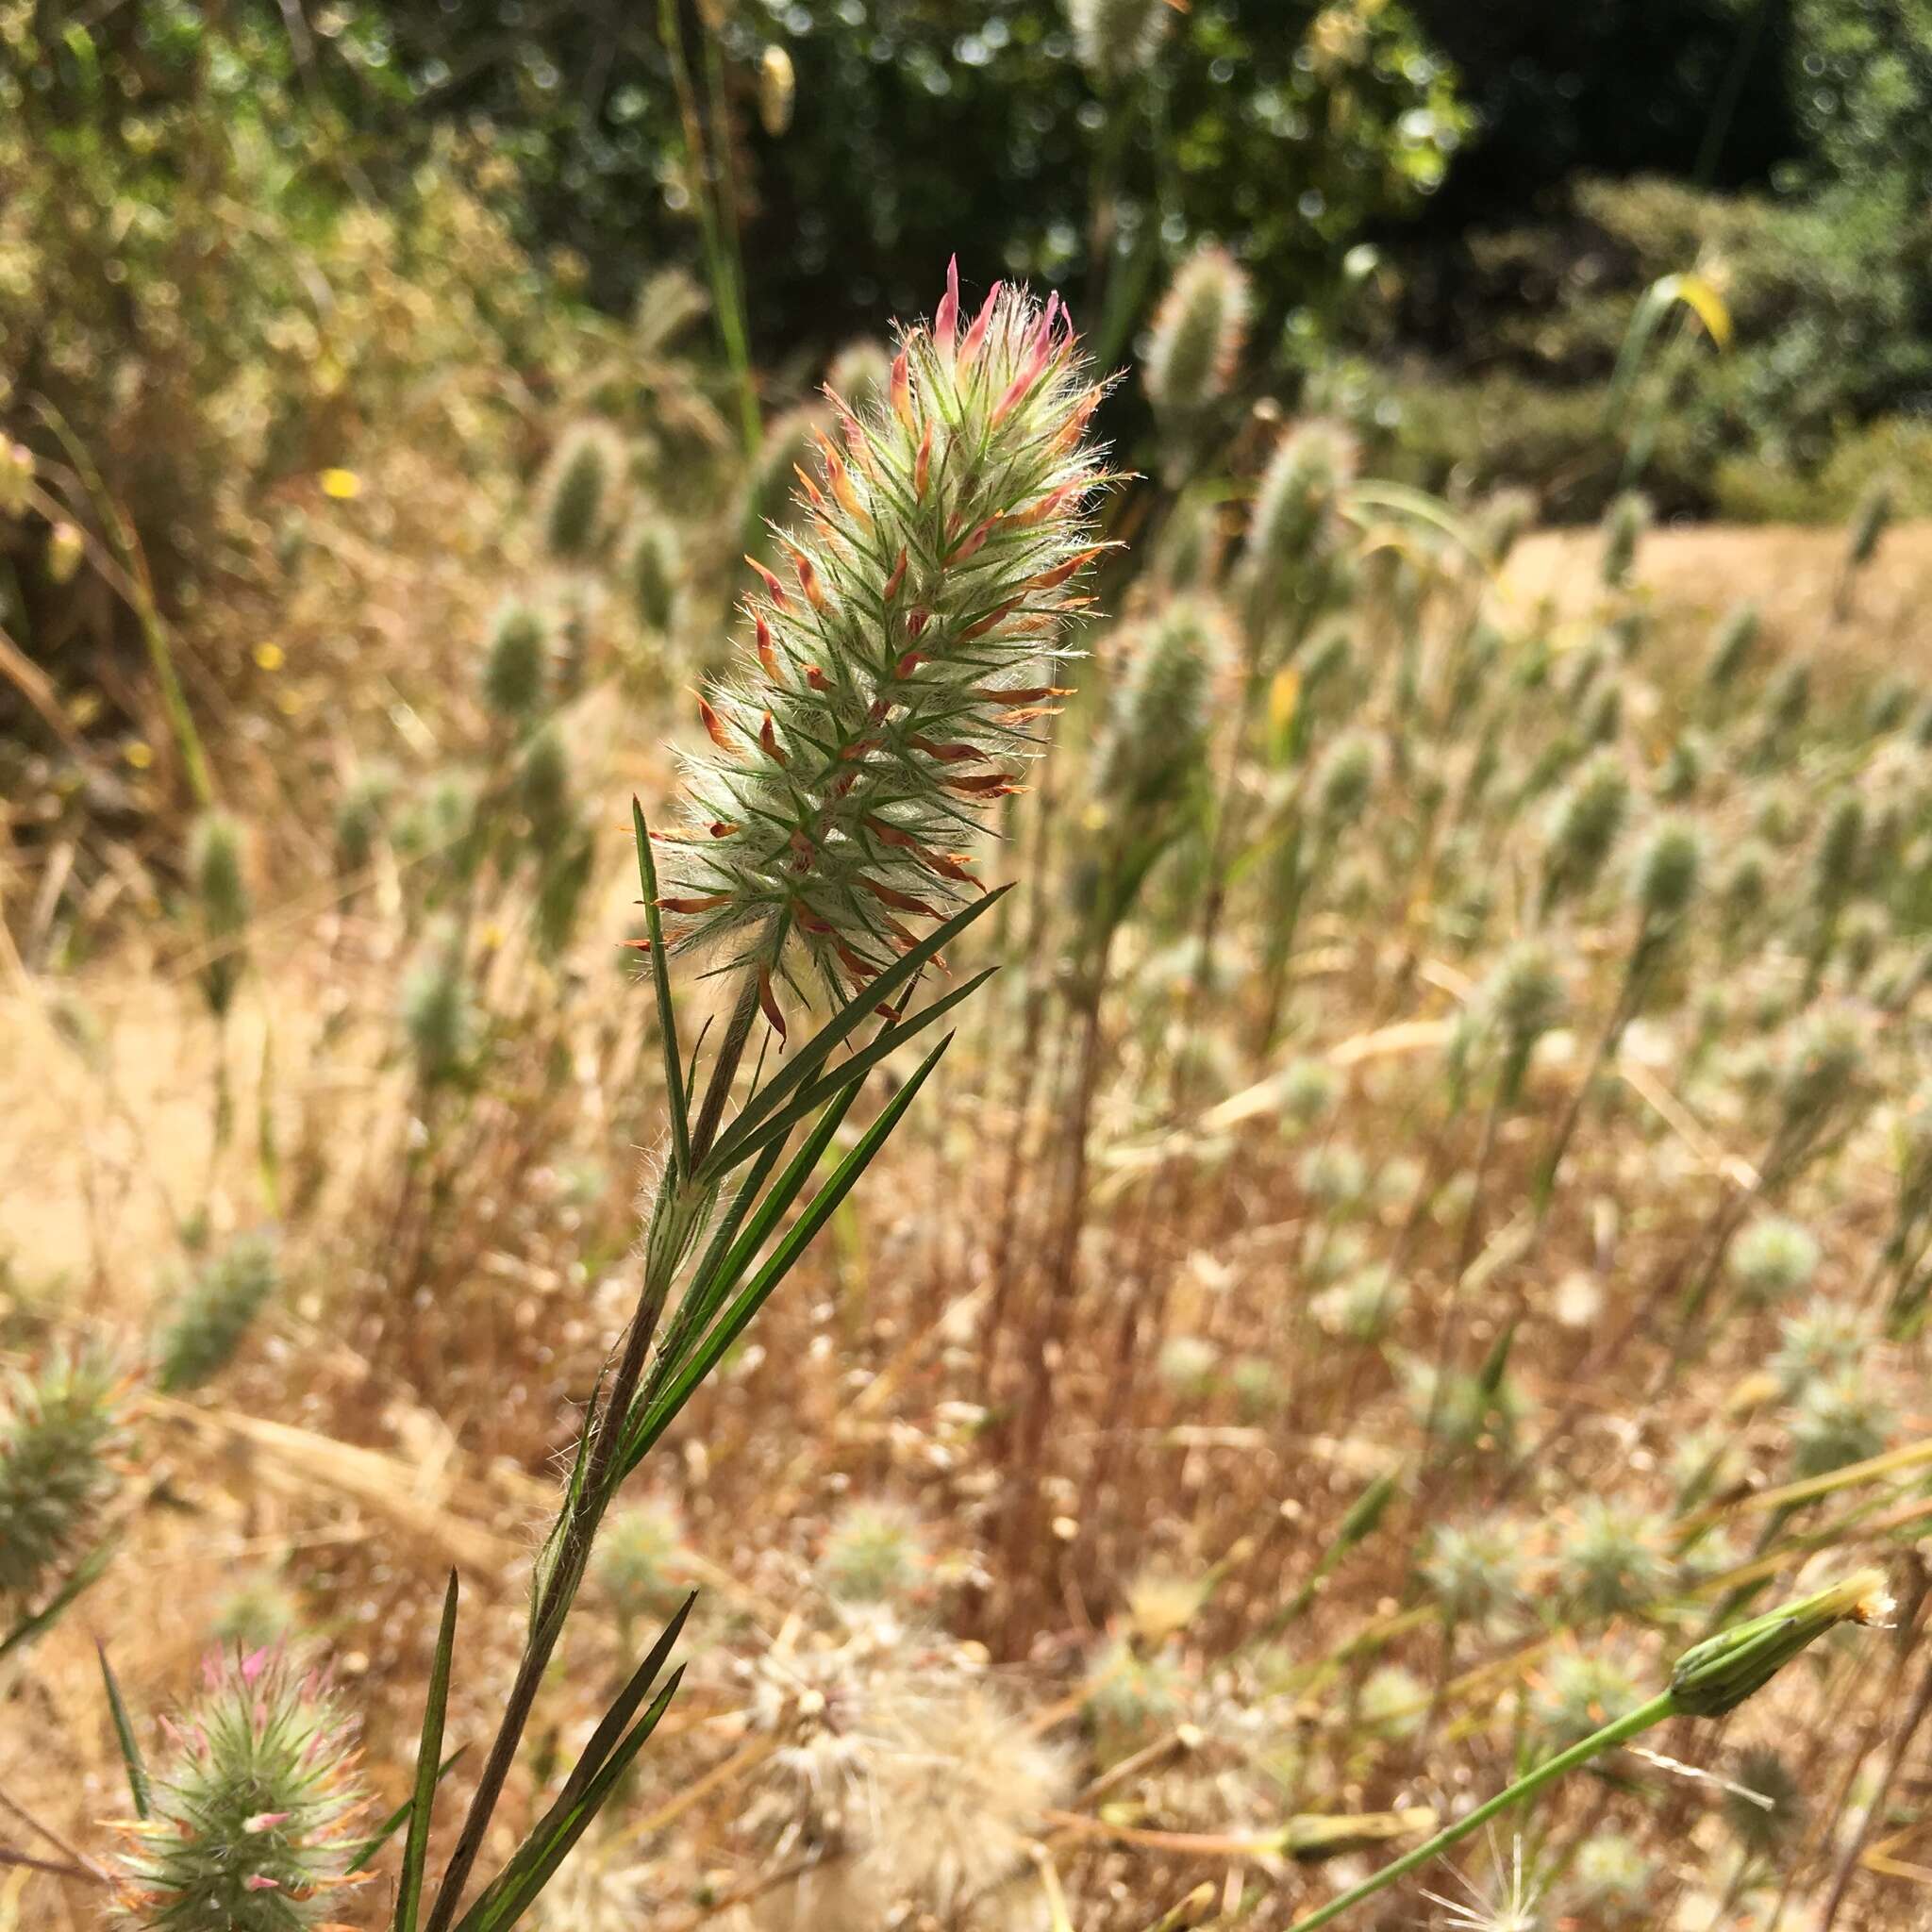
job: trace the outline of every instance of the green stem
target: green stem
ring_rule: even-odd
[[[1598,1756],[1678,1713],[1674,1692],[1666,1690],[1624,1717],[1599,1730],[1531,1772],[1438,1834],[1291,1926],[1289,1932],[1311,1932],[1431,1860],[1455,1844],[1466,1839],[1502,1812],[1532,1797],[1549,1784]]]

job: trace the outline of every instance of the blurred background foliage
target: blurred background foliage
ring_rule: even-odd
[[[1106,361],[1125,357],[1177,260],[1205,238],[1226,242],[1256,283],[1255,359],[1272,391],[1355,416],[1387,467],[1437,488],[1527,483],[1556,520],[1598,514],[1628,464],[1607,388],[1638,296],[1660,275],[1695,269],[1736,320],[1730,352],[1686,341],[1659,359],[1646,484],[1664,511],[1760,517],[1840,515],[1879,466],[1893,473],[1904,509],[1932,507],[1932,278],[1924,244],[1932,130],[1932,8],[1924,0],[1623,0],[1591,8],[1385,0],[1091,0],[960,7],[956,0],[241,0],[216,8],[179,0],[10,0],[0,11],[0,364],[5,430],[49,460],[71,439],[126,512],[163,605],[218,558],[216,502],[344,456],[358,426],[464,367],[481,415],[558,373],[572,316],[627,315],[651,273],[685,262],[736,288],[742,320],[722,312],[720,349],[741,376],[746,441],[758,434],[750,369],[769,404],[797,393],[880,312],[914,312],[944,257],[1059,286]],[[35,599],[16,557],[0,592],[24,619]],[[1122,397],[1114,433],[1131,445],[1141,403]]]

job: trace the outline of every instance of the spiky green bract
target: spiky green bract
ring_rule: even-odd
[[[639,619],[648,631],[661,634],[671,629],[684,568],[682,553],[675,528],[659,515],[654,513],[640,520],[633,528],[625,550],[625,575]]]
[[[506,604],[493,618],[481,666],[480,684],[485,706],[497,717],[519,724],[530,722],[544,706],[549,641],[543,620],[534,608],[518,601]]]
[[[1214,684],[1230,655],[1224,621],[1213,606],[1201,599],[1180,596],[1162,606],[1136,633],[1125,671],[1118,685],[1096,755],[1092,784],[1096,796],[1114,810],[1143,812],[1174,804],[1204,773]]]
[[[591,421],[573,426],[560,440],[540,486],[541,535],[546,547],[555,558],[571,562],[584,558],[598,547],[608,525],[627,467],[625,447],[617,433],[607,424]]]
[[[366,1798],[355,1771],[354,1724],[325,1677],[279,1648],[213,1657],[204,1667],[203,1693],[168,1725],[175,1752],[152,1783],[150,1816],[123,1825],[127,1843],[119,1860],[117,1897],[124,1917],[145,1932],[296,1932],[340,1919],[336,1901],[361,1840],[353,1828]]]
[[[109,1459],[118,1433],[115,1376],[104,1357],[87,1352],[74,1357],[58,1353],[36,1373],[17,1372],[6,1386],[7,1415],[0,1426],[0,1602],[25,1608],[65,1562],[77,1554],[98,1508],[117,1483]]]
[[[1181,265],[1156,315],[1148,341],[1144,368],[1145,388],[1158,416],[1166,424],[1184,424],[1196,419],[1225,394],[1239,362],[1251,308],[1251,291],[1245,275],[1226,249],[1212,244],[1201,247]]]
[[[1178,16],[1167,0],[1068,0],[1068,17],[1074,32],[1076,54],[1083,68],[1103,88],[1113,89],[1141,74],[1157,55]]]
[[[783,574],[762,571],[763,591],[747,601],[753,641],[741,681],[713,691],[701,713],[714,750],[687,765],[695,825],[666,836],[662,900],[678,948],[733,941],[739,958],[771,962],[780,943],[840,993],[868,982],[912,941],[902,916],[942,917],[978,887],[958,850],[1041,741],[1033,724],[1058,693],[1052,681],[1065,618],[1082,603],[1073,582],[1093,553],[1086,503],[1102,477],[1084,429],[1102,391],[1089,382],[1057,296],[1041,307],[1023,290],[998,286],[962,333],[955,272],[933,323],[903,334],[883,407],[841,417],[839,441],[824,438],[798,528],[782,536]]]
[[[156,1350],[156,1380],[164,1393],[179,1393],[203,1386],[230,1362],[259,1312],[279,1286],[278,1248],[273,1232],[262,1230],[242,1234],[200,1268],[175,1305],[158,1338]]]
[[[200,968],[200,981],[208,1008],[218,1020],[226,1017],[246,964],[246,952],[242,941],[253,907],[243,869],[242,836],[239,824],[227,813],[216,810],[204,814],[195,824],[190,845],[190,872],[203,944],[208,954]]]

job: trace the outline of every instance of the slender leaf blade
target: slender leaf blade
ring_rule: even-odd
[[[103,1642],[96,1640],[96,1650],[118,1747],[125,1769],[136,1819],[145,1820],[150,1814],[150,1780],[123,1699]]]
[[[646,820],[641,802],[632,796],[633,825],[645,913],[655,1000],[661,1037],[673,1133],[675,1172],[682,1178],[691,1173],[691,1142],[686,1091],[669,980],[656,869]]]
[[[396,1900],[395,1932],[417,1932],[435,1788],[446,1713],[458,1611],[458,1579],[454,1566],[449,1573],[422,1724],[416,1777]]]

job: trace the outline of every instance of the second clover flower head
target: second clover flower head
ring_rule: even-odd
[[[728,943],[735,962],[758,970],[768,1016],[779,1023],[770,981],[806,963],[839,998],[858,992],[918,938],[909,921],[943,919],[980,888],[967,849],[990,806],[1013,790],[1057,705],[1065,624],[1085,603],[1078,577],[1097,551],[1088,504],[1105,477],[1086,427],[1104,390],[1090,378],[1058,296],[1040,304],[1025,290],[996,284],[974,316],[961,312],[956,265],[933,321],[903,333],[884,395],[858,410],[832,393],[836,423],[800,475],[799,522],[779,533],[772,565],[753,564],[761,587],[745,603],[749,645],[740,676],[699,700],[710,750],[687,763],[688,806],[696,822],[664,836],[662,905],[675,948]]]

